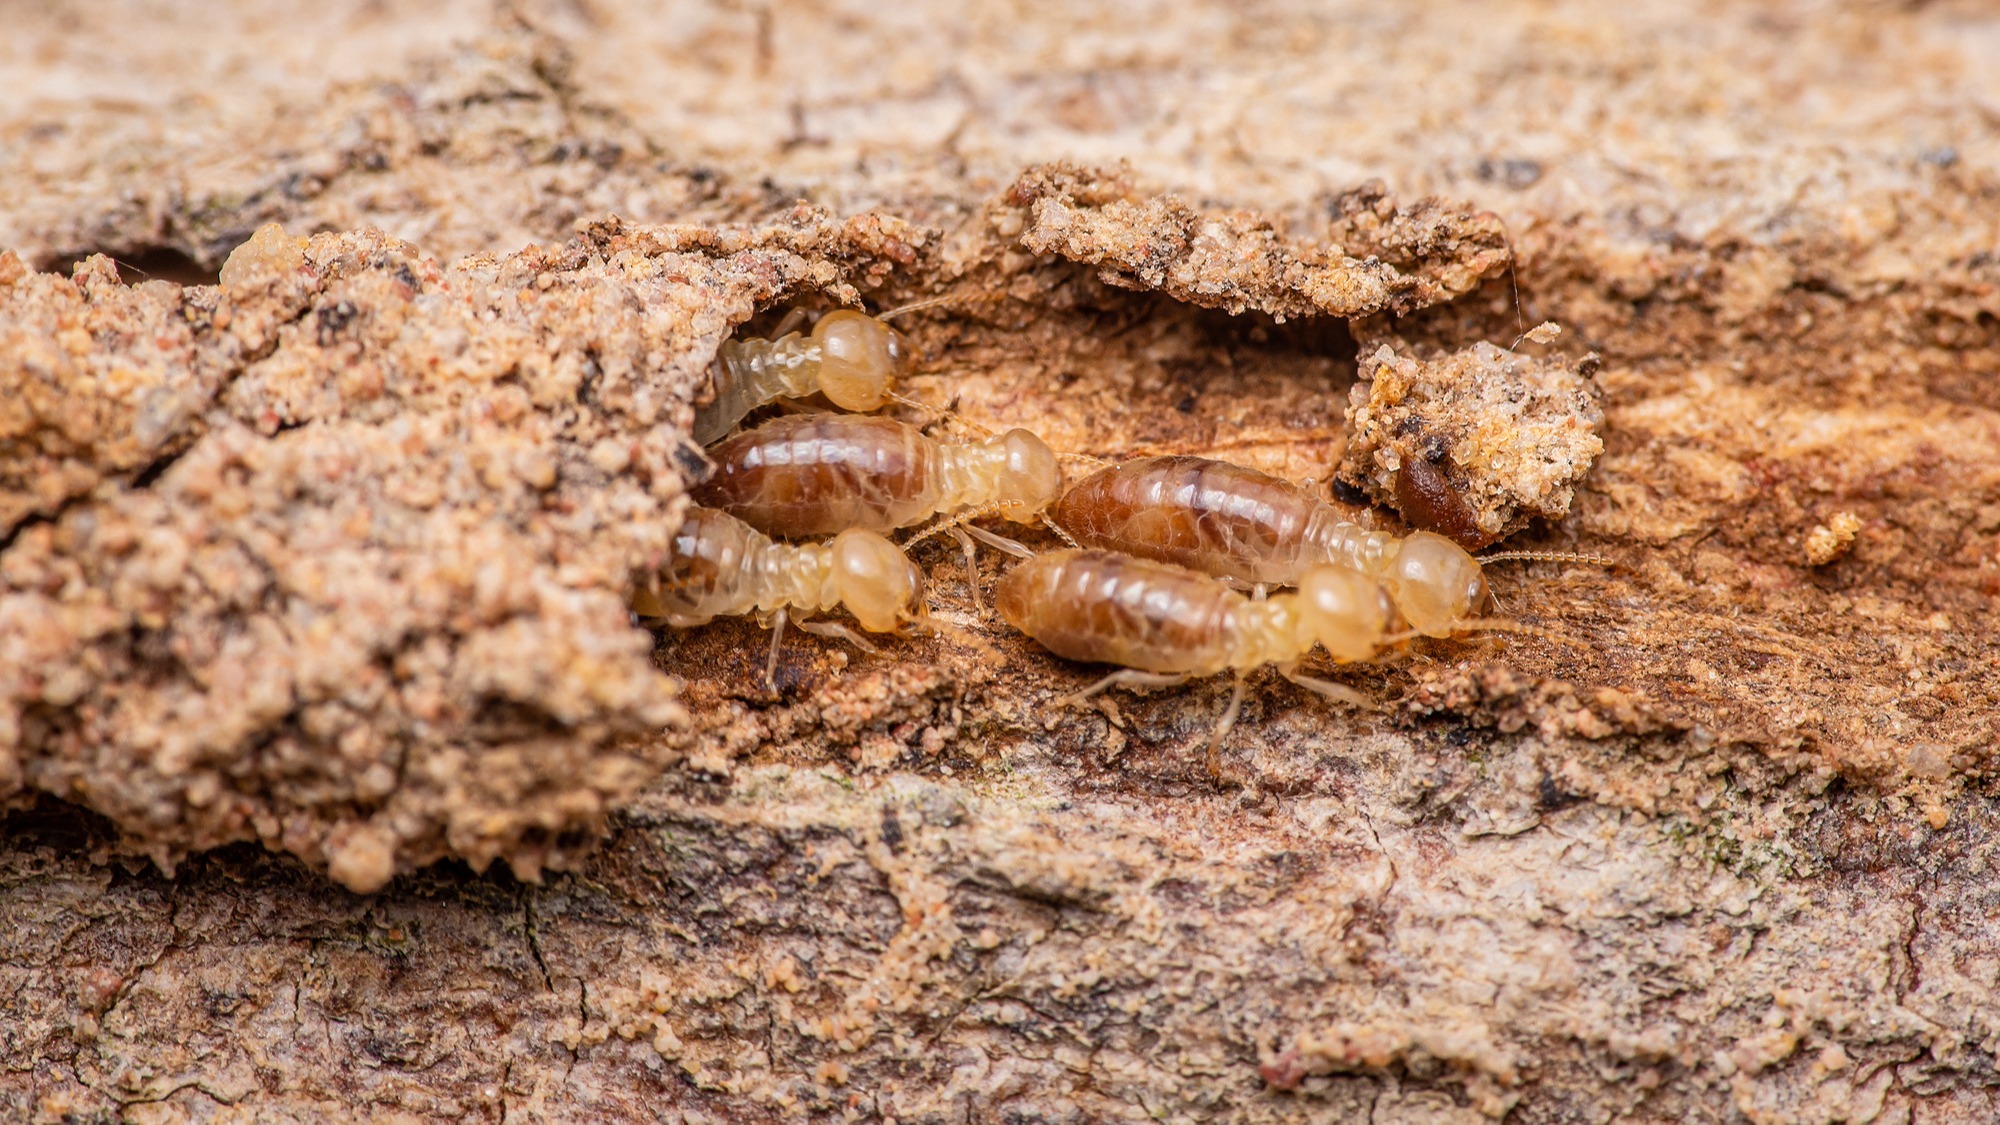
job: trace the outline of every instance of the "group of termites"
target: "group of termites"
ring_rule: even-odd
[[[770,338],[734,339],[722,345],[692,429],[714,468],[698,486],[665,566],[634,593],[634,612],[685,629],[728,615],[757,614],[773,631],[766,681],[773,683],[785,623],[875,650],[861,632],[816,616],[843,607],[865,633],[940,632],[992,651],[976,637],[931,615],[922,572],[904,548],[935,533],[953,536],[965,550],[968,584],[978,607],[975,539],[1019,559],[998,581],[994,602],[1002,619],[1062,658],[1117,668],[1062,701],[1079,702],[1113,686],[1163,686],[1234,671],[1235,691],[1209,742],[1210,769],[1243,701],[1245,675],[1268,664],[1292,682],[1332,699],[1368,706],[1360,692],[1297,670],[1317,645],[1339,663],[1366,661],[1403,640],[1514,626],[1478,615],[1489,597],[1481,565],[1499,558],[1567,557],[1527,552],[1476,558],[1446,537],[1422,529],[1402,536],[1363,526],[1309,488],[1244,467],[1195,456],[1154,456],[1103,466],[1065,491],[1061,457],[1025,428],[965,441],[934,438],[917,425],[870,412],[891,403],[923,407],[894,389],[911,374],[915,349],[886,319],[937,300],[874,316],[846,309],[826,313],[805,333],[787,330],[804,315],[796,310]],[[1070,546],[1043,553],[972,523],[990,517],[1046,526]],[[825,401],[837,409],[786,413],[744,430],[739,425],[761,407]],[[900,547],[886,533],[929,524]]]

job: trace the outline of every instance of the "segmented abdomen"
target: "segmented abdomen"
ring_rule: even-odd
[[[749,565],[763,537],[742,522],[706,509],[690,508],[674,538],[671,556],[651,583],[641,583],[633,599],[633,610],[644,615],[666,617],[679,626],[699,625],[717,617],[747,612],[755,603],[745,592]]]
[[[883,532],[917,523],[935,511],[939,501],[938,446],[915,428],[892,419],[858,415],[808,414],[779,418],[726,441],[710,451],[717,472],[694,491],[695,502],[727,511],[765,533],[786,538],[827,536],[853,527]]]
[[[1384,531],[1362,527],[1341,517],[1337,510],[1327,507],[1308,524],[1303,537],[1300,564],[1300,570],[1319,562],[1331,562],[1357,570],[1372,577],[1380,578],[1400,543],[1399,537]]]
[[[1306,563],[1307,530],[1315,514],[1332,511],[1323,501],[1296,484],[1227,462],[1189,456],[1166,456],[1131,461],[1098,472],[1070,489],[1056,504],[1051,517],[1082,544],[1121,551],[1251,583],[1291,584]]]
[[[707,446],[721,439],[753,410],[780,397],[809,395],[815,389],[819,355],[817,343],[795,333],[773,340],[754,338],[725,341],[718,350],[713,401],[697,409],[692,434],[697,443]]]
[[[641,615],[664,617],[679,628],[700,625],[718,617],[790,607],[811,610],[830,607],[831,592],[827,585],[829,562],[826,550],[818,545],[792,546],[778,543],[731,515],[708,508],[690,507],[674,538],[671,554],[652,582],[640,584],[632,600],[632,608]]]
[[[1056,654],[1072,660],[1114,664],[1155,672],[1211,674],[1227,667],[1236,629],[1235,610],[1246,600],[1210,577],[1176,566],[1099,550],[1066,550],[1038,556],[1013,568],[1001,579],[994,596],[999,613],[1010,624]]]

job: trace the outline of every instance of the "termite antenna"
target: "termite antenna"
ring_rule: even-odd
[[[912,627],[930,631],[973,649],[997,664],[1004,664],[1006,660],[1005,654],[994,645],[970,630],[941,620],[930,613],[927,606],[922,614],[912,619]]]
[[[1453,634],[1486,632],[1525,635],[1573,647],[1584,647],[1584,642],[1544,629],[1512,620],[1497,618],[1466,618],[1452,623]]]
[[[951,412],[946,408],[932,405],[892,391],[885,390],[881,392],[883,399],[929,414],[941,416]]]
[[[931,417],[932,421],[928,425],[938,422],[946,422],[970,432],[975,437],[983,440],[995,437],[995,431],[966,417],[950,407],[930,404],[917,399],[884,389],[881,393],[883,399],[921,412]]]
[[[1040,520],[1046,527],[1071,548],[1081,549],[1081,544],[1064,529],[1045,511],[1040,516]]]
[[[876,320],[885,321],[904,314],[939,306],[958,298],[958,294],[947,293],[911,302],[876,314]]]
[[[1585,553],[1528,551],[1510,551],[1474,557],[1482,565],[1489,563],[1520,560],[1531,561],[1548,561],[1589,563],[1609,567],[1618,566],[1616,560],[1603,556]]]
[[[1503,221],[1502,228],[1503,244],[1506,248],[1509,256],[1509,279],[1516,308],[1518,337],[1510,351],[1518,347],[1521,341],[1527,339],[1528,331],[1525,327],[1525,318],[1518,283],[1518,257],[1511,243],[1511,236]]]
[[[905,553],[925,540],[957,527],[970,517],[972,513],[961,514],[961,515],[940,520],[904,541],[901,545]]]
[[[1000,293],[947,293],[915,301],[876,314],[875,319],[885,321],[898,316],[959,301],[988,300],[1002,300],[1005,295]]]
[[[972,436],[981,440],[991,439],[996,436],[995,431],[966,417],[951,407],[935,406],[890,394],[887,398],[921,409],[934,416],[937,421],[946,422],[952,426],[970,432]]]
[[[1101,469],[1111,467],[1114,463],[1105,459],[1086,454],[1069,452],[1057,452],[1056,455],[1059,460],[1067,460],[1080,462],[1094,469]]]

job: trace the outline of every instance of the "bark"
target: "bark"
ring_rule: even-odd
[[[953,17],[779,6],[657,16],[637,5],[443,7],[421,20],[355,4],[275,25],[247,0],[198,24],[147,11],[86,37],[54,11],[21,15],[0,126],[0,849],[0,1108],[27,1119],[309,1118],[983,1120],[1988,1120],[1996,1116],[2000,893],[1992,889],[2000,537],[2000,265],[1989,14],[1971,5],[1489,5],[1085,13],[975,7]],[[1207,454],[1396,501],[1397,457],[1431,458],[1508,550],[1594,551],[1618,564],[1494,563],[1501,612],[1537,632],[1412,642],[1371,665],[1317,668],[1380,702],[1361,712],[1257,676],[1216,783],[1204,761],[1226,681],[1054,707],[1089,678],[978,612],[956,553],[920,545],[938,613],[1001,655],[941,636],[892,639],[877,656],[794,634],[769,692],[754,621],[648,633],[625,618],[623,595],[658,562],[701,461],[683,438],[718,343],[800,307],[883,306],[947,297],[898,321],[926,357],[904,392],[987,429],[1023,426],[1080,455]]]

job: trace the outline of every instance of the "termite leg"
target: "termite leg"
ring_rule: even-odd
[[[777,694],[775,675],[778,664],[781,640],[788,620],[787,609],[779,608],[769,622],[772,633],[765,677],[767,685],[774,695]]]
[[[977,547],[964,526],[952,526],[948,532],[960,545],[963,551],[967,585],[975,612],[983,617],[985,613],[979,587],[979,576],[976,557]]]
[[[1021,543],[1011,538],[968,524],[963,528],[970,536],[995,549],[1019,558],[1027,559],[1035,557],[1035,552]]]
[[[1225,780],[1221,765],[1220,751],[1224,739],[1236,723],[1246,692],[1246,677],[1240,672],[1235,676],[1230,699],[1211,736],[1207,753],[1208,770],[1212,778],[1219,782]]]
[[[941,533],[952,532],[976,519],[996,514],[1007,505],[967,511],[932,524],[901,544],[906,551],[924,540]],[[980,540],[997,549],[1020,558],[1027,559],[1035,557],[1035,553],[1019,542],[986,530],[974,527],[966,527],[967,531]]]
[[[1081,549],[1081,544],[1051,518],[1045,511],[1040,517],[1042,523],[1072,549]]]
[[[1370,697],[1345,685],[1304,675],[1297,672],[1296,665],[1280,665],[1278,670],[1289,682],[1313,692],[1331,701],[1343,702],[1364,710],[1379,710],[1378,705]]]
[[[768,338],[775,340],[798,330],[806,324],[809,314],[805,308],[794,306],[780,321],[777,326],[773,328]]]
[[[880,649],[855,630],[840,622],[803,620],[795,623],[797,628],[816,635],[846,641],[864,653],[872,655],[879,653]]]
[[[1056,700],[1056,707],[1066,707],[1078,704],[1103,691],[1115,686],[1131,688],[1144,687],[1171,687],[1183,684],[1192,677],[1187,673],[1154,673],[1131,669],[1121,669],[1108,675],[1088,687]]]

